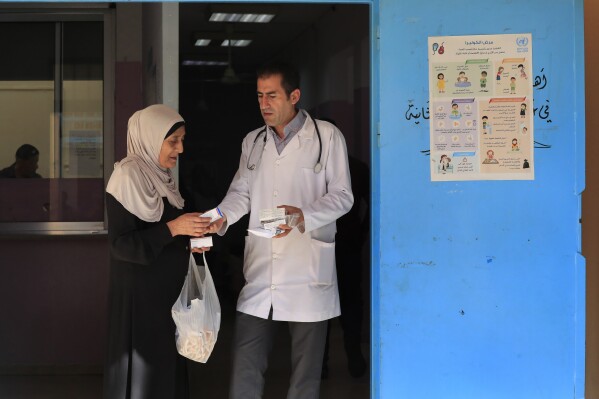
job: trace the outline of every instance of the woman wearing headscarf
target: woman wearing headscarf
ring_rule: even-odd
[[[209,225],[210,219],[200,217],[198,213],[182,213],[184,201],[179,192],[170,169],[175,167],[179,153],[183,153],[183,141],[185,134],[184,120],[176,111],[164,105],[153,105],[133,114],[128,123],[127,157],[117,163],[107,186],[106,204],[108,217],[108,232],[111,257],[108,330],[108,349],[104,377],[104,395],[105,399],[154,398],[161,399],[188,398],[188,388],[186,360],[177,353],[175,341],[176,328],[171,315],[171,307],[178,297],[188,270],[190,236],[198,237],[210,231]]]

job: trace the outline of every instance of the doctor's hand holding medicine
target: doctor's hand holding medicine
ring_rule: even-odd
[[[291,361],[292,371],[287,398],[319,398],[321,372],[328,320],[340,315],[340,309],[335,264],[335,248],[336,220],[351,209],[353,202],[346,144],[342,133],[333,124],[315,119],[297,105],[301,97],[299,72],[289,64],[269,64],[257,70],[257,100],[265,125],[252,131],[244,138],[238,170],[223,201],[218,206],[224,216],[212,225],[219,235],[224,235],[229,227],[249,212],[249,229],[260,228],[260,212],[281,207],[285,209],[285,223],[278,226],[283,231],[273,237],[250,234],[245,238],[244,269],[245,284],[239,295],[232,351],[233,365],[229,398],[262,397],[269,354],[278,325],[287,323],[292,339]]]

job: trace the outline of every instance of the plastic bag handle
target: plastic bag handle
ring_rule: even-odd
[[[198,267],[195,262],[195,259],[191,253],[190,256],[190,262],[193,262],[193,267],[189,268],[193,270],[193,272],[195,281],[199,282],[200,288],[200,293],[203,299],[204,298],[205,290],[205,282],[203,283],[199,273]],[[189,298],[193,296],[193,292],[189,291],[194,289],[189,283],[187,286],[187,297]],[[207,261],[205,257],[205,252],[202,253],[204,262],[204,266],[206,269],[206,274],[210,273],[209,272]],[[206,281],[206,275],[203,280]]]

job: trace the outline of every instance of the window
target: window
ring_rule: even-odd
[[[0,135],[3,143],[0,152],[0,233],[34,232],[39,233],[81,233],[104,230],[104,190],[107,164],[112,164],[113,153],[107,143],[106,127],[112,119],[108,99],[112,98],[107,65],[112,65],[105,59],[106,49],[110,44],[106,38],[108,13],[86,11],[85,14],[70,13],[63,16],[54,13],[1,15],[0,24],[0,37],[12,39],[0,41],[0,52],[5,62],[0,63]]]

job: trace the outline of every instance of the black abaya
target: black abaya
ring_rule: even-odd
[[[173,207],[163,197],[164,209],[161,221],[153,223],[145,222],[129,212],[111,195],[107,193],[108,231],[111,254],[110,286],[108,312],[108,349],[104,375],[104,399],[152,399],[188,398],[188,385],[186,359],[177,353],[175,341],[175,325],[171,316],[171,308],[178,297],[187,273],[189,257],[188,243],[189,237],[172,237],[166,223],[184,212]]]

